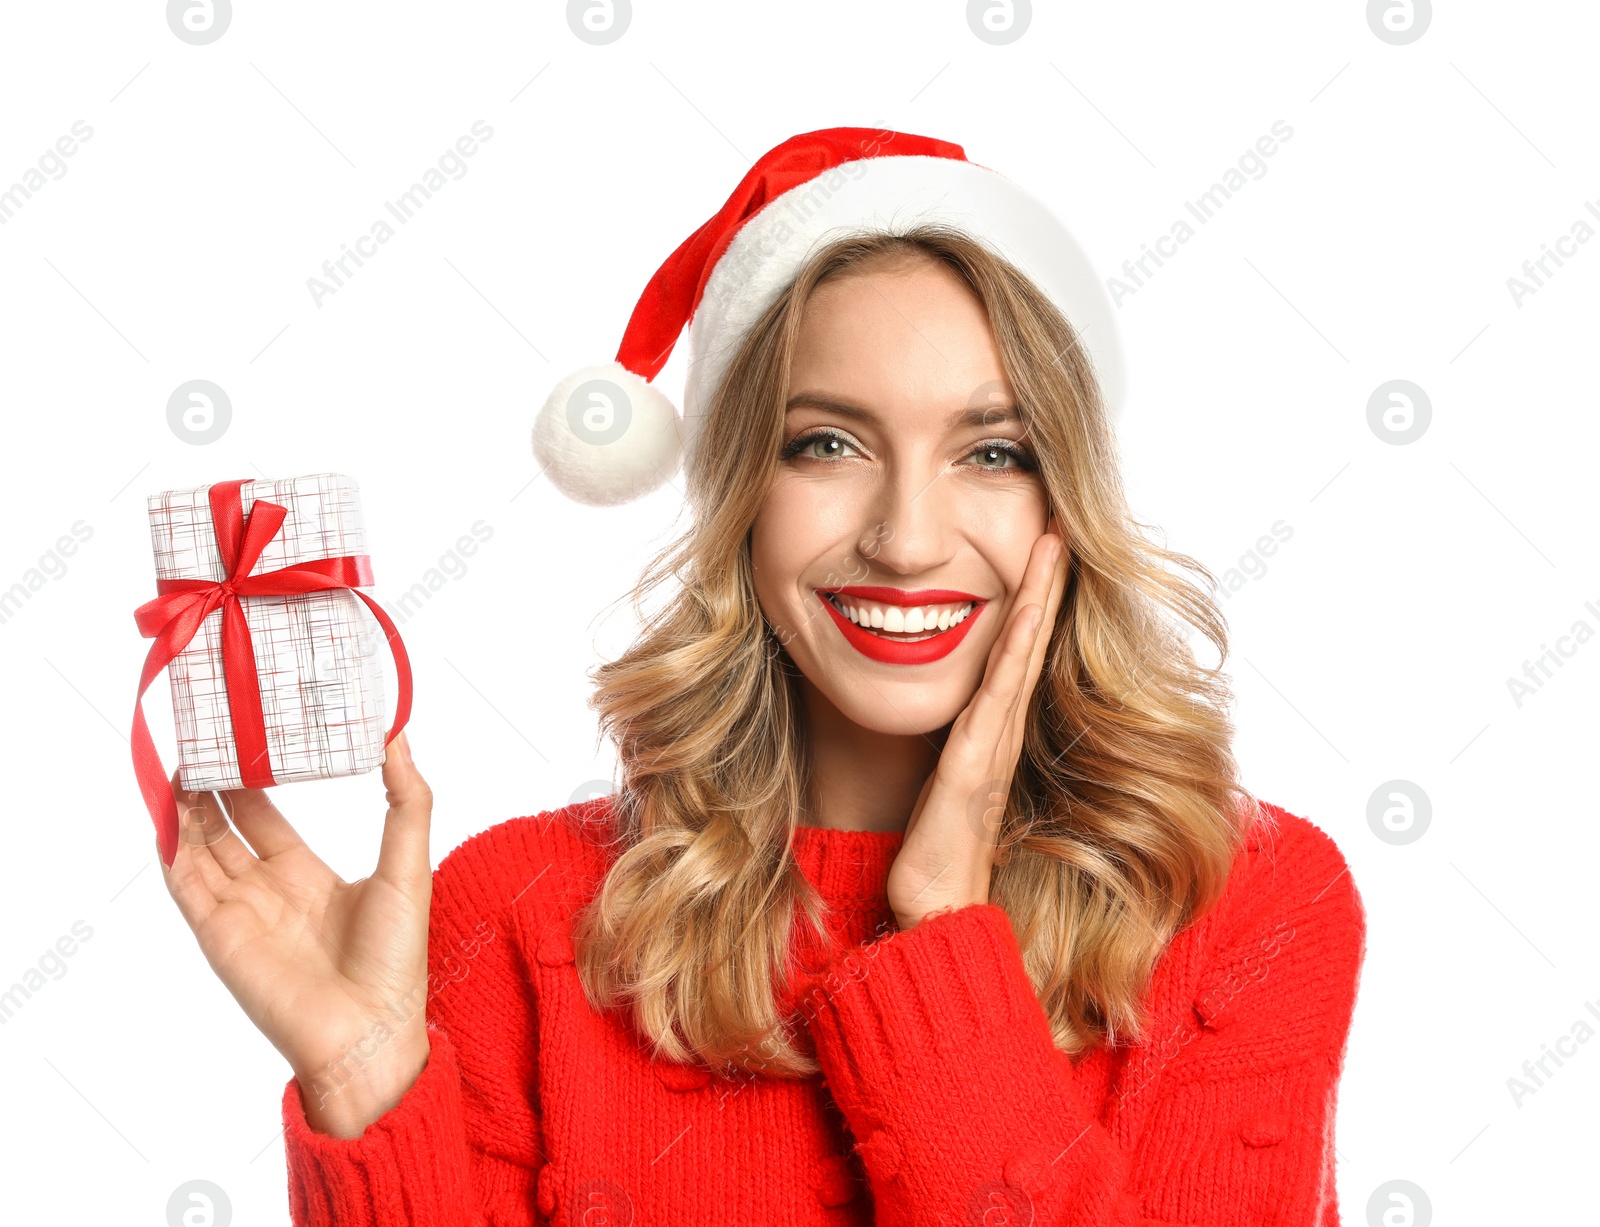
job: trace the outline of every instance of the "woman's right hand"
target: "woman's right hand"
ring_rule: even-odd
[[[432,793],[413,763],[403,730],[387,747],[382,773],[389,803],[376,870],[369,877],[346,883],[310,850],[262,789],[190,794],[172,780],[180,821],[179,847],[164,880],[208,962],[259,1030],[285,1056],[297,1078],[311,1127],[337,1137],[352,1138],[397,1104],[426,1065],[429,1049],[426,1028],[428,918],[432,885],[429,849]]]

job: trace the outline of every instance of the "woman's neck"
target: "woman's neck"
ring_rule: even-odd
[[[949,726],[924,735],[887,734],[866,729],[845,717],[810,681],[802,678],[801,685],[811,751],[808,825],[860,831],[904,830],[923,784],[936,766]]]

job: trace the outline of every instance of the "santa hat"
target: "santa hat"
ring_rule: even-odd
[[[1114,312],[1108,296],[1079,244],[1050,210],[1008,178],[967,160],[961,146],[932,138],[867,128],[830,128],[791,137],[758,159],[720,210],[682,243],[652,276],[632,312],[614,361],[577,370],[554,386],[535,421],[532,446],[543,470],[564,494],[585,504],[610,505],[631,501],[670,479],[694,445],[702,419],[743,337],[821,244],[849,233],[900,232],[922,222],[939,222],[980,240],[1020,269],[1067,316],[1088,354],[1107,405],[1115,412],[1123,396],[1123,370]],[[689,327],[689,362],[681,421],[669,397],[650,382],[664,367],[686,323]]]

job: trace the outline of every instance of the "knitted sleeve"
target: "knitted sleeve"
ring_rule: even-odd
[[[1256,860],[1241,893],[1247,902],[1213,940],[1193,1001],[1128,1060],[1112,1093],[1123,1119],[1108,1127],[1075,1080],[1073,1063],[1055,1046],[1006,911],[989,903],[936,913],[910,929],[835,957],[813,983],[804,1002],[823,1073],[852,1130],[873,1192],[879,1227],[1009,1221],[1063,1227],[1221,1227],[1338,1222],[1331,1160],[1335,1094],[1364,951],[1365,923],[1361,901],[1335,844],[1306,822],[1309,835]]]
[[[291,1222],[301,1227],[536,1227],[534,1184],[543,1160],[538,1105],[535,1005],[531,981],[514,938],[510,907],[519,875],[508,868],[528,853],[510,822],[473,837],[450,854],[434,872],[430,917],[426,1014],[431,1053],[423,1072],[397,1105],[354,1139],[333,1138],[309,1126],[298,1081],[289,1080],[282,1100]]]

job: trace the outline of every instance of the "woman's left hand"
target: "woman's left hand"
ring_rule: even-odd
[[[1032,695],[1041,670],[1065,586],[1068,568],[1066,548],[1053,519],[1035,543],[1008,622],[994,644],[978,692],[953,723],[935,770],[923,785],[888,877],[887,894],[901,930],[909,929],[933,912],[987,902],[999,831],[1023,742]]]

